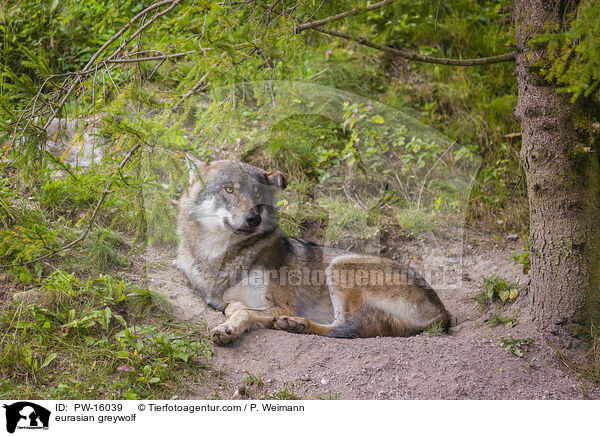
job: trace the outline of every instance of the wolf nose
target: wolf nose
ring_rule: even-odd
[[[261,222],[261,217],[259,214],[253,213],[249,213],[245,218],[246,223],[249,227],[254,228],[259,226]]]

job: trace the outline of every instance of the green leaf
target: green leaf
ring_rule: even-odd
[[[115,314],[113,316],[123,327],[127,327],[127,323],[125,319],[120,315],[116,314]]]
[[[103,310],[102,325],[105,329],[109,329],[108,328],[112,314],[111,308],[107,307]]]
[[[57,353],[52,353],[48,355],[41,366],[40,369],[45,367],[49,365],[58,355]]]
[[[384,118],[379,115],[376,115],[371,118],[371,119],[374,123],[379,124],[383,124],[385,122]]]
[[[189,353],[179,352],[175,353],[174,354],[175,357],[180,359],[187,363],[190,356]]]

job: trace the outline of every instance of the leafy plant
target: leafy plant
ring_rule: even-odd
[[[523,357],[524,353],[536,342],[531,338],[529,337],[525,339],[516,339],[512,337],[501,337],[500,342],[502,347],[513,354],[518,357]]]
[[[569,29],[563,32],[557,32],[558,29],[547,28],[547,33],[536,36],[532,42],[538,44],[546,44],[548,49],[548,59],[544,59],[546,65],[541,65],[541,72],[549,81],[557,81],[561,86],[558,90],[573,94],[573,101],[581,96],[599,95],[600,85],[600,60],[598,43],[600,39],[600,33],[596,24],[600,19],[600,4],[591,0],[585,0],[572,20]]]
[[[477,295],[476,299],[480,304],[485,305],[493,301],[498,300],[502,301],[504,303],[515,300],[519,296],[519,292],[515,284],[509,284],[501,277],[493,274],[484,278],[482,292]]]
[[[84,281],[61,270],[57,270],[41,282],[34,303],[13,307],[3,313],[0,319],[0,331],[2,354],[0,369],[6,392],[18,392],[20,397],[38,396],[46,398],[126,398],[171,397],[184,377],[195,379],[201,374],[212,354],[209,339],[195,327],[162,324],[137,325],[134,311],[128,308],[134,288],[124,282],[108,275]]]

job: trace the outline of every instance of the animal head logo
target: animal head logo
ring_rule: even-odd
[[[20,402],[17,402],[10,405],[2,405],[6,410],[6,428],[9,433],[14,433],[17,427],[28,429],[48,429],[50,416],[50,411],[34,403],[24,401]]]

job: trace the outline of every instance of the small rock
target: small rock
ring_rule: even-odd
[[[328,381],[327,380],[323,378],[322,380],[321,378],[321,384],[324,385],[328,384]]]
[[[517,240],[518,238],[518,234],[516,234],[512,233],[514,234],[509,234],[507,237],[508,240]]]

